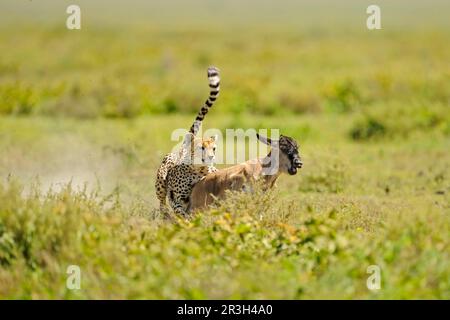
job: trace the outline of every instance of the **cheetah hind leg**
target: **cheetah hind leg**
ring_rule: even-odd
[[[163,180],[162,179],[158,179],[156,183],[156,194],[159,201],[159,210],[161,215],[165,218],[169,218],[170,211],[168,207],[167,206],[166,200],[167,194],[167,188]]]
[[[185,197],[171,194],[169,197],[169,202],[175,214],[179,216],[183,216],[183,217],[188,219],[191,217],[188,213],[188,204],[189,196]]]

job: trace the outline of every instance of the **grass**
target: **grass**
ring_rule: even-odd
[[[300,140],[305,165],[296,177],[282,176],[274,193],[235,196],[221,206],[204,213],[190,223],[171,224],[159,218],[153,186],[153,176],[163,153],[170,149],[170,124],[189,123],[190,116],[161,116],[124,120],[55,120],[47,118],[1,118],[0,136],[10,138],[1,140],[0,147],[6,155],[0,163],[2,176],[13,175],[0,188],[0,246],[1,250],[0,295],[5,298],[360,298],[449,298],[448,264],[449,190],[448,168],[450,163],[448,138],[440,133],[418,132],[414,138],[356,143],[347,133],[352,124],[347,115],[313,117],[314,125],[308,117],[283,119],[262,117],[243,120],[246,127],[268,122],[285,123],[283,131],[289,134],[309,124],[309,134]],[[371,264],[380,265],[382,272],[382,290],[373,293],[365,287],[366,269]],[[82,272],[82,290],[76,291],[65,289],[66,267],[72,264],[80,265]],[[209,123],[226,126],[233,119],[210,115]],[[16,181],[33,181],[38,175],[40,182],[24,185]],[[342,126],[334,128],[328,124],[340,121]]]
[[[75,193],[69,187],[56,194],[46,194],[44,202],[36,194],[26,200],[22,199],[16,185],[1,189],[2,213],[2,293],[11,298],[284,298],[435,298],[448,299],[447,238],[448,218],[431,200],[415,199],[408,202],[362,197],[330,197],[304,196],[302,202],[291,201],[282,205],[276,196],[258,195],[251,199],[240,196],[201,216],[190,223],[172,224],[145,215],[146,211],[124,209],[115,198],[99,200],[93,194]],[[382,272],[382,290],[373,294],[365,287],[366,267],[373,264],[380,265]],[[82,268],[82,290],[72,291],[65,288],[65,268],[74,262]]]
[[[64,30],[65,5],[46,2],[14,3],[8,0],[0,4],[0,12],[12,12],[0,18],[0,268],[0,299],[99,299],[103,298],[274,299],[336,298],[347,299],[449,299],[450,135],[448,45],[449,29],[445,2],[435,1],[434,6],[408,2],[413,10],[403,10],[401,0],[393,4],[382,2],[383,30],[375,32],[364,30],[365,5],[359,1],[340,6],[288,1],[276,10],[267,2],[261,1],[257,11],[253,5],[237,7],[237,2],[188,5],[177,1],[182,16],[161,2],[112,7],[110,13],[99,16],[101,6],[82,1],[83,25],[81,32]],[[273,192],[231,195],[227,201],[200,214],[190,222],[171,223],[159,217],[153,179],[162,158],[177,142],[169,140],[173,129],[189,127],[206,93],[205,67],[211,63],[222,69],[222,90],[220,98],[205,120],[205,128],[217,128],[224,134],[227,128],[275,129],[298,140],[304,166],[296,176],[281,176]],[[69,290],[66,286],[68,265],[81,267],[81,290]],[[381,290],[367,290],[368,266],[379,265],[381,272]],[[417,26],[417,18],[409,13],[421,11],[423,24]],[[120,20],[125,9],[135,19]],[[247,19],[232,14],[238,9]]]

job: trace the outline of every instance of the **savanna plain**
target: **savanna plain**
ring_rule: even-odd
[[[65,29],[67,3],[6,1],[0,7],[0,299],[353,299],[450,299],[449,231],[450,227],[450,26],[447,20],[450,6],[443,1],[381,1],[383,29],[369,32],[365,25],[367,1],[346,1],[342,6],[330,1],[290,1],[280,4],[265,0],[246,4],[235,1],[150,2],[132,1],[126,5],[119,1],[90,3],[82,0],[82,30]],[[160,216],[154,186],[156,171],[162,159],[179,141],[171,141],[172,130],[189,127],[208,92],[206,68],[212,64],[221,68],[221,95],[205,120],[202,128],[229,129],[276,129],[298,141],[304,166],[295,176],[282,175],[273,191],[230,195],[226,200],[200,213],[188,221],[171,222]],[[81,267],[81,288],[73,291],[66,286],[68,265]],[[382,279],[379,291],[367,289],[368,266],[378,265]]]

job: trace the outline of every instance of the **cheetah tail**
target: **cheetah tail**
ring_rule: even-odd
[[[196,118],[189,131],[191,133],[195,136],[196,135],[205,116],[213,105],[217,98],[219,94],[220,88],[220,82],[219,69],[213,66],[209,67],[207,72],[210,90],[209,96],[200,110]]]

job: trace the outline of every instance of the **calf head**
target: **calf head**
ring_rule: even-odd
[[[278,151],[279,156],[278,161],[279,170],[284,173],[287,173],[291,175],[295,175],[298,169],[302,167],[303,163],[299,154],[299,147],[297,142],[293,138],[286,136],[281,135],[278,140],[274,140],[257,134],[257,138],[262,142],[272,147],[272,149]]]

